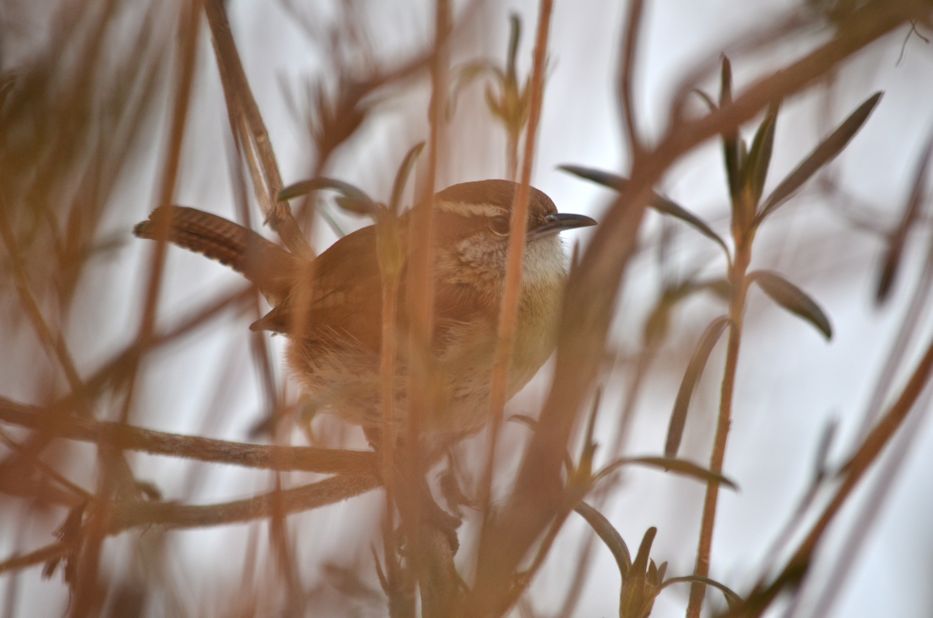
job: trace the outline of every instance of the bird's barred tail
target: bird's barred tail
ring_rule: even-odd
[[[154,240],[162,233],[167,233],[167,240],[183,248],[199,253],[225,264],[243,275],[258,286],[274,303],[286,296],[296,268],[296,260],[290,253],[253,231],[226,219],[194,208],[178,206],[162,206],[153,211],[147,220],[136,225],[132,231],[137,237]]]

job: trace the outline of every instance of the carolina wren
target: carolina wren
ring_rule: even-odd
[[[229,265],[255,283],[274,308],[250,327],[289,335],[288,362],[314,407],[370,429],[380,425],[381,278],[377,255],[375,226],[364,227],[340,239],[309,264],[245,227],[209,213],[185,207],[160,207],[133,230],[138,237],[154,239],[161,217],[170,217],[168,241]],[[423,431],[454,436],[479,430],[488,416],[489,383],[497,335],[497,317],[503,290],[511,211],[517,184],[506,180],[486,180],[452,185],[435,195],[435,320],[431,348],[434,382],[430,390],[431,407]],[[529,381],[553,350],[566,270],[565,259],[558,232],[597,223],[587,216],[558,213],[550,197],[531,187],[517,331],[507,390],[510,397]],[[406,407],[405,387],[407,307],[403,276],[398,305],[399,350],[396,409],[403,415]],[[401,240],[404,247],[407,234],[406,215],[402,215]]]

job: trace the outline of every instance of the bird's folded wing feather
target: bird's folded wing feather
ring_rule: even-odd
[[[309,286],[294,285],[292,295],[251,326],[253,330],[269,330],[308,339],[326,341],[350,339],[356,344],[377,354],[381,347],[382,311],[382,281],[376,251],[375,227],[369,226],[347,235],[319,256],[310,267],[311,271],[297,276],[313,283]],[[488,320],[494,329],[497,306],[493,306],[485,299],[462,286],[452,286],[437,282],[435,293],[435,318],[434,337],[436,342],[455,324],[481,319]],[[400,335],[408,330],[408,314],[405,271],[402,272],[398,306]],[[340,325],[338,333],[334,325]]]

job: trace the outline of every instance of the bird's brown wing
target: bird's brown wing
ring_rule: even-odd
[[[335,334],[350,338],[363,347],[376,353],[380,352],[382,319],[381,276],[377,257],[375,227],[368,226],[350,234],[339,240],[318,257],[305,273],[299,275],[299,281],[311,281],[310,287],[296,286],[287,299],[250,327],[255,330],[269,330],[309,339],[332,340]],[[479,319],[488,320],[494,329],[497,308],[468,286],[437,283],[435,289],[435,315],[434,336],[435,344],[441,343],[451,326]],[[400,334],[409,331],[406,283],[406,274],[403,270],[400,285],[398,308]],[[340,325],[338,334],[334,325]],[[308,295],[302,300],[302,292]]]
[[[381,336],[381,278],[375,248],[375,228],[368,226],[354,232],[337,241],[310,264],[305,272],[299,274],[289,296],[261,319],[251,325],[252,330],[269,330],[309,339],[332,339],[334,334],[351,337],[364,347],[379,352]],[[339,333],[335,332],[335,325],[339,325]]]

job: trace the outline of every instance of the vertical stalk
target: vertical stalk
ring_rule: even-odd
[[[432,361],[431,343],[434,332],[434,267],[435,257],[434,189],[445,151],[446,139],[444,128],[452,10],[450,0],[434,0],[434,44],[431,59],[431,99],[429,111],[430,129],[426,170],[417,190],[418,199],[411,212],[408,235],[407,306],[409,321],[407,368],[407,402],[404,452],[396,451],[399,460],[395,467],[402,470],[400,481],[393,488],[406,543],[405,560],[407,571],[413,575],[420,595],[422,615],[428,618],[447,616],[455,606],[457,581],[452,548],[443,533],[429,519],[432,497],[426,477],[427,473],[421,434],[426,418],[433,413],[431,395],[436,378]]]
[[[729,431],[731,427],[733,397],[743,325],[747,286],[746,276],[751,256],[751,238],[738,237],[735,259],[730,271],[730,278],[733,288],[729,314],[731,319],[726,361],[722,383],[720,408],[709,469],[718,473],[722,473]],[[712,479],[707,485],[697,552],[694,575],[708,577],[715,519],[718,501],[719,483]],[[699,618],[705,591],[705,584],[697,582],[692,584],[687,611],[688,618]]]
[[[507,178],[513,182],[517,180],[518,170],[518,152],[520,135],[521,131],[510,127],[506,130],[508,132],[506,149],[507,169]]]
[[[518,318],[518,311],[526,236],[531,177],[542,104],[546,64],[546,54],[553,8],[553,0],[541,0],[533,57],[529,119],[525,135],[520,182],[513,199],[506,264],[497,328],[498,338],[491,375],[489,403],[491,416],[490,438],[481,487],[481,508],[485,518],[490,514],[493,472],[495,465],[495,455],[508,389],[508,374],[514,349]]]

